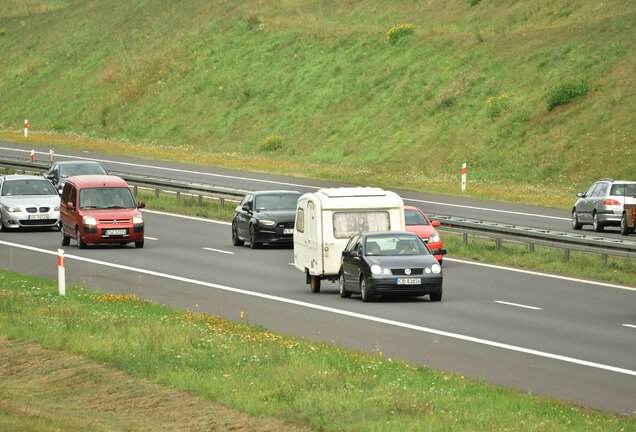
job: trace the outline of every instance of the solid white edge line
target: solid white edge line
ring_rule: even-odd
[[[592,285],[621,289],[636,292],[636,287],[633,287],[602,282],[576,278],[564,276],[550,274],[533,271],[514,268],[497,265],[465,260],[453,258],[444,257],[444,261],[449,261],[495,269],[539,276],[556,279]]]
[[[260,298],[331,313],[417,331],[503,349],[507,350],[594,368],[636,377],[636,370],[631,370],[578,359],[566,356],[516,346],[459,334],[396,321],[309,303],[231,287],[148,270],[86,258],[69,254],[65,255],[65,259],[73,259],[98,265],[121,269],[182,282]],[[57,252],[8,242],[0,240],[0,244],[57,256]]]
[[[146,168],[175,172],[181,172],[205,176],[234,179],[256,182],[315,189],[321,189],[321,187],[317,186],[269,180],[219,174],[165,167],[160,167],[144,164],[125,162],[87,157],[65,155],[56,153],[56,157],[72,158],[84,160],[92,160],[107,163]],[[445,203],[425,200],[403,198],[404,201],[408,201],[420,203],[437,205],[441,206],[454,207],[508,214],[521,215],[541,218],[563,220],[571,220],[567,218],[514,211],[511,211],[456,204]],[[31,150],[23,150],[11,148],[0,147],[0,149],[18,152],[27,153]],[[40,154],[48,156],[48,152],[36,152],[36,154]]]
[[[522,308],[534,310],[543,310],[542,308],[524,305],[516,303],[507,302],[503,301],[495,300],[494,303],[496,303],[504,305],[508,305]]]
[[[157,238],[151,237],[145,236],[144,235],[144,239],[149,240],[156,241],[159,239]]]
[[[636,328],[636,325],[628,324],[622,324],[622,326],[632,328]]]
[[[142,212],[144,212],[166,216],[170,216],[183,219],[200,221],[203,222],[219,224],[224,225],[231,225],[231,223],[229,222],[210,219],[198,217],[183,215],[176,214],[165,212],[158,211],[154,210],[142,209]]]
[[[228,251],[217,249],[206,247],[205,247],[202,249],[210,251],[215,252],[226,254],[230,254],[231,255],[235,254],[235,252]]]

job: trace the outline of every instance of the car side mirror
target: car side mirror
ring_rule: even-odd
[[[140,209],[145,208],[145,202],[144,200],[140,200],[137,205],[138,208]]]
[[[70,210],[74,210],[75,208],[74,204],[72,204],[74,203],[69,201],[68,203],[67,201],[67,209]]]
[[[577,192],[576,195],[577,197],[581,198],[585,196],[585,194],[581,192]]]
[[[248,212],[250,211],[250,207],[248,205],[244,205],[242,208],[243,211]]]
[[[434,255],[445,255],[447,254],[447,250],[445,249],[433,249],[435,250],[431,250],[431,254]]]
[[[437,220],[435,220],[431,221],[432,228],[433,227],[437,227],[441,226],[441,222]]]

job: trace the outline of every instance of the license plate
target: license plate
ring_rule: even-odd
[[[110,230],[105,230],[105,235],[110,236],[122,235],[126,235],[126,230],[124,229],[108,229]]]
[[[39,220],[48,219],[48,214],[35,214],[33,215],[28,215],[28,219],[31,220]]]
[[[421,278],[397,278],[397,282],[396,280],[397,285],[420,285],[421,283]]]
[[[287,228],[283,230],[283,234],[285,235],[288,235],[293,234],[293,229],[289,228]]]

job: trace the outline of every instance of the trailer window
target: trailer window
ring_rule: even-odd
[[[390,231],[390,217],[388,211],[374,211],[370,212],[337,212],[333,214],[334,238],[348,238],[354,234],[359,233],[386,231]]]
[[[304,211],[302,208],[298,208],[297,211],[295,226],[297,231],[301,233],[305,232],[304,231]]]

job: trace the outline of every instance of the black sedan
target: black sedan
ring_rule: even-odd
[[[281,244],[292,245],[296,205],[301,193],[296,191],[257,191],[246,194],[236,209],[232,222],[232,241],[234,246],[241,246],[247,241],[254,250],[264,244]]]
[[[375,232],[364,234],[357,234],[351,237],[342,254],[339,282],[340,296],[344,298],[351,297],[352,292],[360,293],[363,302],[371,301],[376,295],[389,296],[417,296],[430,295],[431,301],[441,301],[443,279],[442,268],[433,255],[446,255],[445,249],[429,250],[425,243],[415,233],[405,232]]]
[[[45,176],[53,185],[56,189],[61,194],[63,188],[67,178],[71,176],[86,175],[104,175],[108,174],[106,170],[99,162],[90,160],[73,160],[71,161],[61,161],[53,163],[45,175]]]

